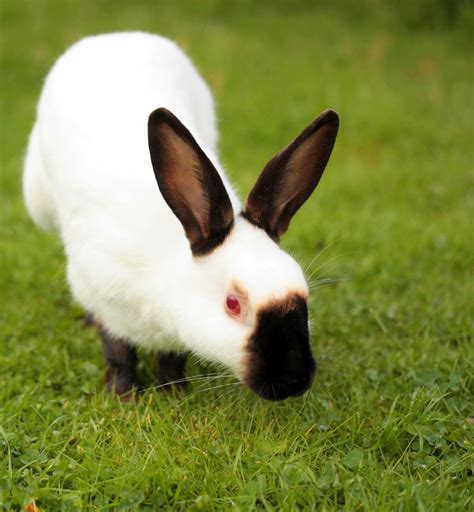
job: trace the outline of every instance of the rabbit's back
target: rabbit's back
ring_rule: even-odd
[[[109,34],[88,37],[75,44],[60,57],[48,75],[39,106],[39,118],[55,115],[58,122],[64,114],[70,115],[76,129],[81,128],[88,132],[102,127],[110,130],[113,121],[118,122],[117,132],[126,136],[139,135],[135,132],[140,128],[146,132],[146,120],[151,111],[161,104],[166,104],[175,110],[190,127],[203,144],[211,151],[215,152],[216,136],[214,113],[211,95],[206,85],[188,58],[175,43],[161,36],[137,32]]]

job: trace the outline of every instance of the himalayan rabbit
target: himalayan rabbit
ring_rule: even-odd
[[[158,352],[157,378],[160,383],[183,382],[186,352],[190,351],[203,358],[225,365],[250,389],[268,400],[280,400],[306,392],[312,381],[317,366],[311,352],[307,309],[308,287],[300,265],[278,245],[280,238],[286,231],[292,217],[315,189],[328,162],[338,130],[339,120],[336,111],[325,110],[299,136],[267,163],[242,207],[217,158],[215,116],[211,92],[187,56],[170,39],[143,33],[116,33],[84,38],[65,52],[53,66],[44,84],[27,151],[23,181],[25,203],[36,225],[59,234],[67,257],[67,277],[74,299],[94,318],[102,336],[107,367],[106,388],[126,398],[135,388],[136,346]]]

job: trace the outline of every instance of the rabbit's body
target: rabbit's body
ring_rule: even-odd
[[[151,111],[160,105],[174,110],[186,124],[220,171],[215,154],[216,134],[214,110],[210,92],[190,61],[175,44],[162,37],[140,33],[129,33],[90,37],[73,46],[58,60],[47,78],[39,104],[37,121],[31,136],[25,175],[26,202],[32,216],[41,227],[57,229],[63,239],[68,259],[68,279],[76,300],[102,322],[113,334],[153,348],[171,348],[180,338],[170,313],[173,291],[186,285],[179,279],[190,279],[186,272],[189,247],[180,224],[157,190],[151,165],[147,139],[147,120]],[[238,212],[238,200],[227,186]]]
[[[337,133],[338,119],[334,111],[325,111],[297,139],[269,162],[251,193],[244,212],[216,157],[216,128],[212,97],[205,83],[184,53],[166,38],[142,33],[123,33],[86,38],[69,49],[51,69],[43,89],[25,163],[24,194],[28,211],[39,226],[60,233],[67,256],[67,276],[74,297],[101,325],[111,384],[117,375],[121,394],[133,385],[136,357],[130,346],[139,345],[153,350],[169,352],[186,350],[231,367],[244,382],[265,398],[280,399],[303,392],[310,384],[315,368],[309,345],[306,302],[308,289],[300,266],[275,243],[286,230],[291,217],[316,187],[329,157]],[[171,373],[181,372],[184,359],[171,360]]]

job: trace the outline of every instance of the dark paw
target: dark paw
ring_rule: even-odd
[[[164,352],[160,352],[157,357],[157,363],[156,378],[159,389],[167,390],[178,389],[186,389],[188,386],[185,375],[185,366],[187,355],[183,354]]]
[[[123,402],[135,401],[137,397],[137,390],[134,372],[129,369],[131,368],[124,367],[112,368],[114,367],[109,367],[106,372],[105,379],[105,383],[106,391],[114,394],[120,397]]]
[[[121,397],[123,401],[130,401],[133,396],[136,395],[136,376],[137,356],[134,348],[124,341],[111,338],[107,331],[100,329],[107,366],[105,381],[106,390]]]

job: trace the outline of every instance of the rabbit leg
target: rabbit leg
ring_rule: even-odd
[[[133,389],[136,384],[136,377],[135,372],[137,364],[137,358],[135,349],[124,341],[112,338],[104,329],[100,329],[100,333],[102,338],[104,353],[107,365],[105,383],[107,391],[121,396],[125,395],[125,399],[131,398]]]
[[[187,388],[187,383],[185,380],[185,366],[187,355],[188,354],[168,352],[159,352],[157,358],[156,378],[159,385],[163,385],[165,389],[173,387]]]

